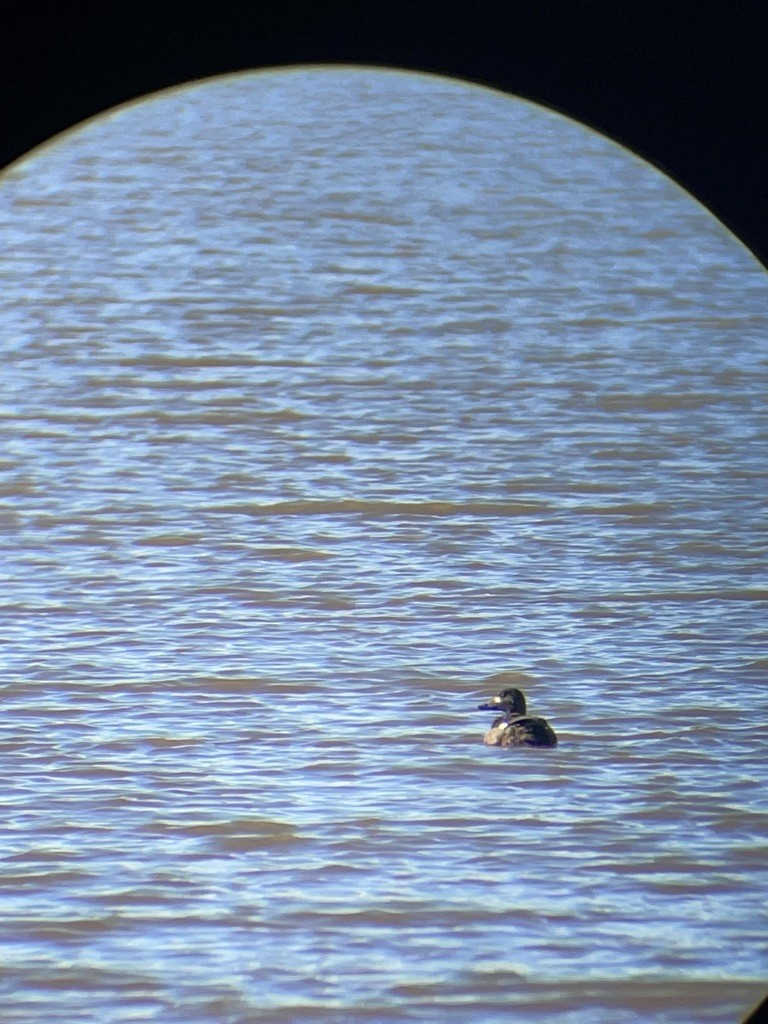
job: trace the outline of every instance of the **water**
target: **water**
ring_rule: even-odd
[[[361,69],[303,69],[229,78],[166,94],[83,127],[9,170],[0,185],[2,636],[0,996],[8,1024],[440,1022],[734,1022],[765,993],[767,960],[766,653],[764,536],[768,290],[765,273],[709,215],[659,174],[587,130],[521,101],[444,80]],[[522,671],[531,709],[548,717],[561,739],[555,752],[484,748],[483,677],[501,670]]]

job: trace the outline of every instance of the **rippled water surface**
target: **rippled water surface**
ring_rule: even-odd
[[[2,859],[0,996],[8,1024],[186,1024],[600,1022],[734,1022],[765,993],[767,861],[765,486],[768,289],[764,272],[710,216],[656,172],[583,128],[512,98],[438,79],[358,69],[301,69],[199,83],[92,123],[8,171],[0,184],[1,617],[0,844]],[[518,670],[532,710],[547,716],[561,739],[556,751],[504,750],[483,746],[485,675]]]

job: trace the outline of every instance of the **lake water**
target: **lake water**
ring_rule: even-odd
[[[0,999],[7,1024],[287,1024],[736,1022],[768,990],[768,810],[765,498],[768,277],[737,241],[687,195],[639,160],[582,127],[526,102],[448,80],[376,70],[302,68],[197,83],[89,123],[13,166],[0,181],[0,488],[1,556]],[[484,676],[517,670],[532,710],[549,719],[561,741],[554,751],[485,748]]]

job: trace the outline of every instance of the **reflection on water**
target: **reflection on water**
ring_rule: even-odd
[[[456,1022],[733,1021],[761,996],[766,972],[765,613],[766,277],[702,209],[657,174],[598,137],[526,103],[443,80],[375,71],[316,69],[236,77],[176,91],[93,124],[9,171],[0,187],[2,396],[2,716],[3,998],[8,1022]],[[561,740],[554,752],[484,748],[483,675],[522,667],[531,711],[548,716]]]

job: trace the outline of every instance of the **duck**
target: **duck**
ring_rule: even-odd
[[[503,713],[493,721],[490,729],[485,733],[483,742],[487,745],[505,747],[516,746],[543,747],[554,748],[558,742],[555,732],[545,718],[528,715],[525,695],[519,688],[513,687],[502,690],[498,695],[477,706],[479,710],[497,710]]]

